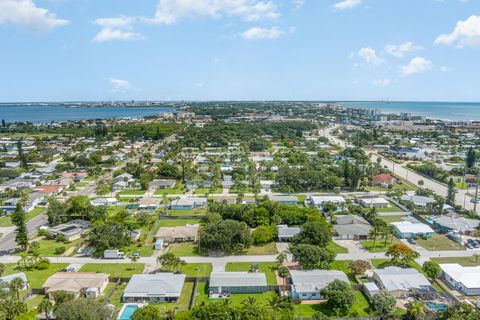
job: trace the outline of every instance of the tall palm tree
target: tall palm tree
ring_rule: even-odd
[[[21,299],[20,298],[20,292],[24,286],[24,283],[22,279],[20,278],[14,278],[9,284],[9,288],[10,292],[16,296],[17,300]]]
[[[132,255],[131,254],[130,259],[134,267],[134,271],[136,268],[136,263],[138,260],[138,256],[134,255]]]
[[[249,296],[248,298],[242,301],[242,305],[247,309],[252,309],[256,307],[257,303],[256,298],[252,296]]]
[[[41,312],[45,313],[45,319],[48,320],[49,320],[49,315],[53,309],[53,304],[46,296],[40,303],[37,308],[39,312]]]

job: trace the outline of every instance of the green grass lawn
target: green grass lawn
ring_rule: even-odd
[[[465,267],[467,267],[480,266],[480,258],[476,259],[474,258],[476,257],[449,257],[445,258],[434,258],[430,259],[440,264],[443,263],[445,264],[450,263],[457,263]]]
[[[168,210],[168,215],[171,216],[206,216],[207,214],[207,210],[205,209],[201,209],[197,210]]]
[[[434,233],[432,238],[424,240],[422,239],[416,240],[418,246],[420,246],[430,251],[459,250],[465,250],[464,246],[450,239],[444,235]]]
[[[404,220],[403,218],[407,216],[379,216],[377,217],[384,221],[388,224],[395,222],[399,222]]]
[[[127,190],[123,190],[118,194],[121,196],[138,196],[143,195],[145,194],[147,190],[143,190],[129,189],[125,189]]]
[[[158,227],[169,227],[184,226],[188,224],[201,224],[205,222],[205,220],[201,219],[170,219],[162,217],[162,218],[158,220]]]
[[[87,181],[82,181],[75,183],[75,186],[78,187],[84,187],[88,185],[90,183]]]
[[[169,247],[168,252],[175,254],[177,256],[199,256],[197,244],[196,244],[192,242],[185,242],[183,243],[178,243],[170,244]]]
[[[259,271],[265,273],[268,285],[277,285],[275,273],[275,269],[277,265],[275,262],[261,262],[259,263],[255,263],[259,266]],[[248,272],[253,264],[249,262],[245,262],[243,263],[227,263],[225,270],[228,272]]]
[[[391,202],[389,202],[389,206],[386,208],[382,208],[378,209],[378,212],[403,212],[403,210]]]
[[[212,264],[210,263],[190,263],[192,264],[187,264],[181,267],[179,271],[180,273],[184,273],[185,274],[189,277],[209,277],[211,272],[212,272]]]
[[[381,269],[393,265],[390,261],[389,259],[373,259],[372,258],[371,263],[374,268],[378,268]],[[415,262],[411,262],[408,266],[417,270],[422,273],[423,273],[422,267],[417,263]]]
[[[250,297],[254,297],[259,304],[267,304],[269,299],[270,299],[277,294],[271,291],[266,292],[262,293],[236,294],[232,294],[228,299],[232,305],[240,305],[242,301],[243,301]],[[208,287],[206,282],[199,282],[197,288],[195,303],[197,305],[203,302],[220,302],[225,301],[222,299],[210,299],[208,292]]]
[[[27,305],[29,311],[37,308],[37,307],[45,297],[45,295],[42,295],[38,294],[40,295],[35,295],[29,298],[25,301]]]
[[[277,254],[277,250],[276,246],[274,242],[273,242],[262,245],[253,245],[249,248],[240,254],[243,255],[273,255]]]
[[[109,303],[110,303],[114,305],[117,311],[119,311],[120,310],[122,306],[121,297],[125,288],[127,284],[128,283],[121,283],[115,290],[111,297],[110,298]],[[108,286],[110,286],[110,288],[113,288],[114,283],[110,282]],[[108,295],[111,289],[107,290],[109,291],[105,290],[105,295]]]
[[[332,241],[327,245],[327,249],[329,249],[334,252],[338,254],[347,253],[348,253],[348,249],[347,249]]]
[[[378,238],[375,243],[375,247],[374,245],[374,241],[372,240],[367,240],[362,242],[362,246],[370,252],[385,252],[389,246],[393,245],[391,244],[397,244],[402,242],[398,239],[399,238],[393,237],[393,241],[391,241],[392,239],[390,236],[386,243],[384,239],[382,239]]]
[[[52,263],[48,269],[44,270],[38,270],[33,268],[29,269],[25,269],[21,267],[16,264],[5,264],[5,269],[4,276],[21,272],[25,273],[30,284],[31,288],[41,288],[46,280],[52,275],[68,266],[68,264],[58,264]]]
[[[129,263],[109,263],[101,264],[94,263],[90,264],[85,264],[77,271],[82,272],[87,272],[106,273],[111,277],[115,277],[130,278],[134,274],[141,274],[144,268],[144,264],[137,263],[136,269],[133,268],[133,264]]]
[[[297,198],[299,202],[302,202],[306,200],[307,196],[305,195],[297,195]]]
[[[26,220],[28,221],[39,215],[44,212],[45,212],[46,209],[42,207],[36,207],[31,211],[27,213],[27,217]],[[14,225],[11,222],[11,215],[7,215],[0,217],[0,227],[9,227]]]
[[[327,307],[325,303],[321,304],[300,304],[294,305],[295,313],[295,317],[302,318],[311,318],[315,312],[319,311],[330,317],[335,317],[337,316],[333,310]],[[356,301],[352,307],[348,310],[344,316],[351,316],[357,314],[360,316],[368,316],[370,312],[370,307],[368,302],[365,296],[359,291],[354,291],[356,299]]]
[[[330,269],[332,270],[336,270],[343,271],[347,276],[348,277],[351,284],[355,284],[356,282],[354,274],[351,271],[348,267],[348,264],[352,261],[350,260],[343,260],[339,261],[333,261],[330,265]]]
[[[205,195],[206,193],[211,194],[221,194],[223,193],[223,189],[222,188],[218,188],[211,190],[213,189],[205,188],[198,188],[194,190],[194,194],[201,195]]]
[[[79,246],[85,240],[81,238],[67,243],[62,242],[58,242],[54,240],[48,240],[44,239],[37,241],[40,245],[40,255],[49,257],[56,256],[61,256],[62,254],[55,253],[55,249],[60,247],[64,247],[68,250],[70,248],[75,247],[75,248]]]

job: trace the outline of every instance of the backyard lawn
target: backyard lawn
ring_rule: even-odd
[[[31,211],[27,213],[27,221],[31,220],[32,219],[45,211],[47,209],[40,207],[36,207],[38,208],[35,208]],[[14,225],[11,222],[11,217],[10,215],[6,215],[1,217],[0,218],[0,227],[9,227]]]
[[[37,307],[45,297],[45,295],[37,294],[30,297],[25,301],[29,310],[33,310],[33,309],[37,308]]]
[[[49,277],[55,273],[60,271],[69,265],[67,264],[58,264],[52,263],[48,269],[44,270],[38,270],[33,268],[25,269],[21,267],[16,264],[5,264],[5,271],[2,276],[18,273],[21,272],[25,273],[30,284],[31,288],[42,288],[43,284]]]
[[[132,263],[110,263],[102,264],[92,263],[90,264],[85,264],[77,271],[82,272],[90,272],[103,273],[107,274],[112,277],[130,278],[134,274],[141,274],[144,268],[144,264],[137,263],[135,270]]]
[[[147,190],[128,189],[127,189],[126,190],[122,190],[119,194],[121,196],[140,196],[145,194]]]
[[[403,212],[403,210],[391,202],[389,202],[389,206],[386,208],[382,208],[378,209],[378,212]]]
[[[211,194],[221,194],[223,193],[223,189],[222,188],[218,188],[213,190],[208,188],[198,188],[194,190],[194,194],[199,195],[205,195],[206,193]]]
[[[379,216],[377,217],[384,221],[388,224],[395,222],[398,222],[403,221],[406,216]]]
[[[207,210],[205,209],[201,209],[197,210],[168,210],[168,215],[171,216],[206,216],[207,214]]]
[[[440,264],[443,263],[457,263],[465,267],[469,267],[480,266],[480,256],[479,258],[471,257],[449,257],[445,258],[433,258],[431,259]]]
[[[300,304],[294,305],[295,317],[300,318],[311,318],[315,312],[319,311],[323,313],[328,316],[336,317],[335,311],[327,307],[325,303],[321,304]],[[363,294],[359,291],[354,291],[356,297],[356,301],[354,305],[348,310],[345,316],[351,316],[355,315],[362,316],[368,316],[370,307],[367,300]]]
[[[278,265],[274,262],[262,262],[256,263],[259,268],[259,272],[265,273],[268,285],[276,285],[277,283],[274,269]],[[253,263],[247,262],[243,262],[239,263],[227,263],[225,271],[230,272],[238,272],[242,271],[244,272],[249,271]]]
[[[199,256],[197,243],[196,244],[192,242],[185,242],[183,243],[178,243],[170,244],[169,247],[168,252],[175,254],[177,256]]]
[[[434,233],[432,238],[424,240],[420,239],[416,240],[418,246],[420,246],[430,251],[437,251],[460,250],[465,250],[464,246],[450,239],[444,235]]]
[[[169,227],[184,226],[188,224],[200,224],[204,223],[204,219],[170,219],[163,217],[157,221],[158,226],[156,226],[158,231],[159,226],[160,227]]]
[[[259,304],[267,304],[272,297],[276,295],[276,292],[268,291],[263,293],[235,294],[231,294],[230,298],[228,298],[232,305],[240,305],[242,301],[246,300],[250,297],[254,297]],[[224,299],[210,299],[209,296],[207,284],[206,282],[199,282],[197,288],[195,302],[196,306],[202,302],[220,302]]]
[[[373,259],[372,258],[371,263],[374,268],[378,268],[381,269],[393,265],[389,259]],[[411,262],[408,266],[417,270],[422,273],[423,273],[422,267],[417,263],[415,262]]]
[[[262,245],[253,245],[249,248],[240,254],[243,255],[273,255],[277,254],[277,250],[276,246],[274,242],[273,242]]]

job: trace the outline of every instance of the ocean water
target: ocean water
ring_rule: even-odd
[[[389,102],[371,101],[373,102],[363,101],[354,102],[356,101],[340,102],[335,102],[345,107],[377,109],[387,113],[396,113],[407,112],[416,115],[424,116],[428,118],[446,120],[480,120],[480,102],[399,102],[395,101]]]
[[[0,120],[3,119],[7,122],[24,121],[29,121],[35,123],[60,122],[70,120],[82,120],[108,118],[131,118],[149,116],[155,115],[168,112],[177,112],[176,108],[156,107],[81,107],[77,108],[55,105],[8,105],[4,104],[0,106]]]

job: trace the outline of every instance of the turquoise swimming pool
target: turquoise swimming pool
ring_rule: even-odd
[[[127,305],[126,305],[122,308],[120,316],[119,315],[118,320],[130,320],[134,312],[138,309],[138,305],[134,304],[129,304]]]
[[[444,310],[448,308],[448,305],[442,304],[438,304],[434,302],[428,301],[427,300],[426,305],[433,310],[440,311]]]

